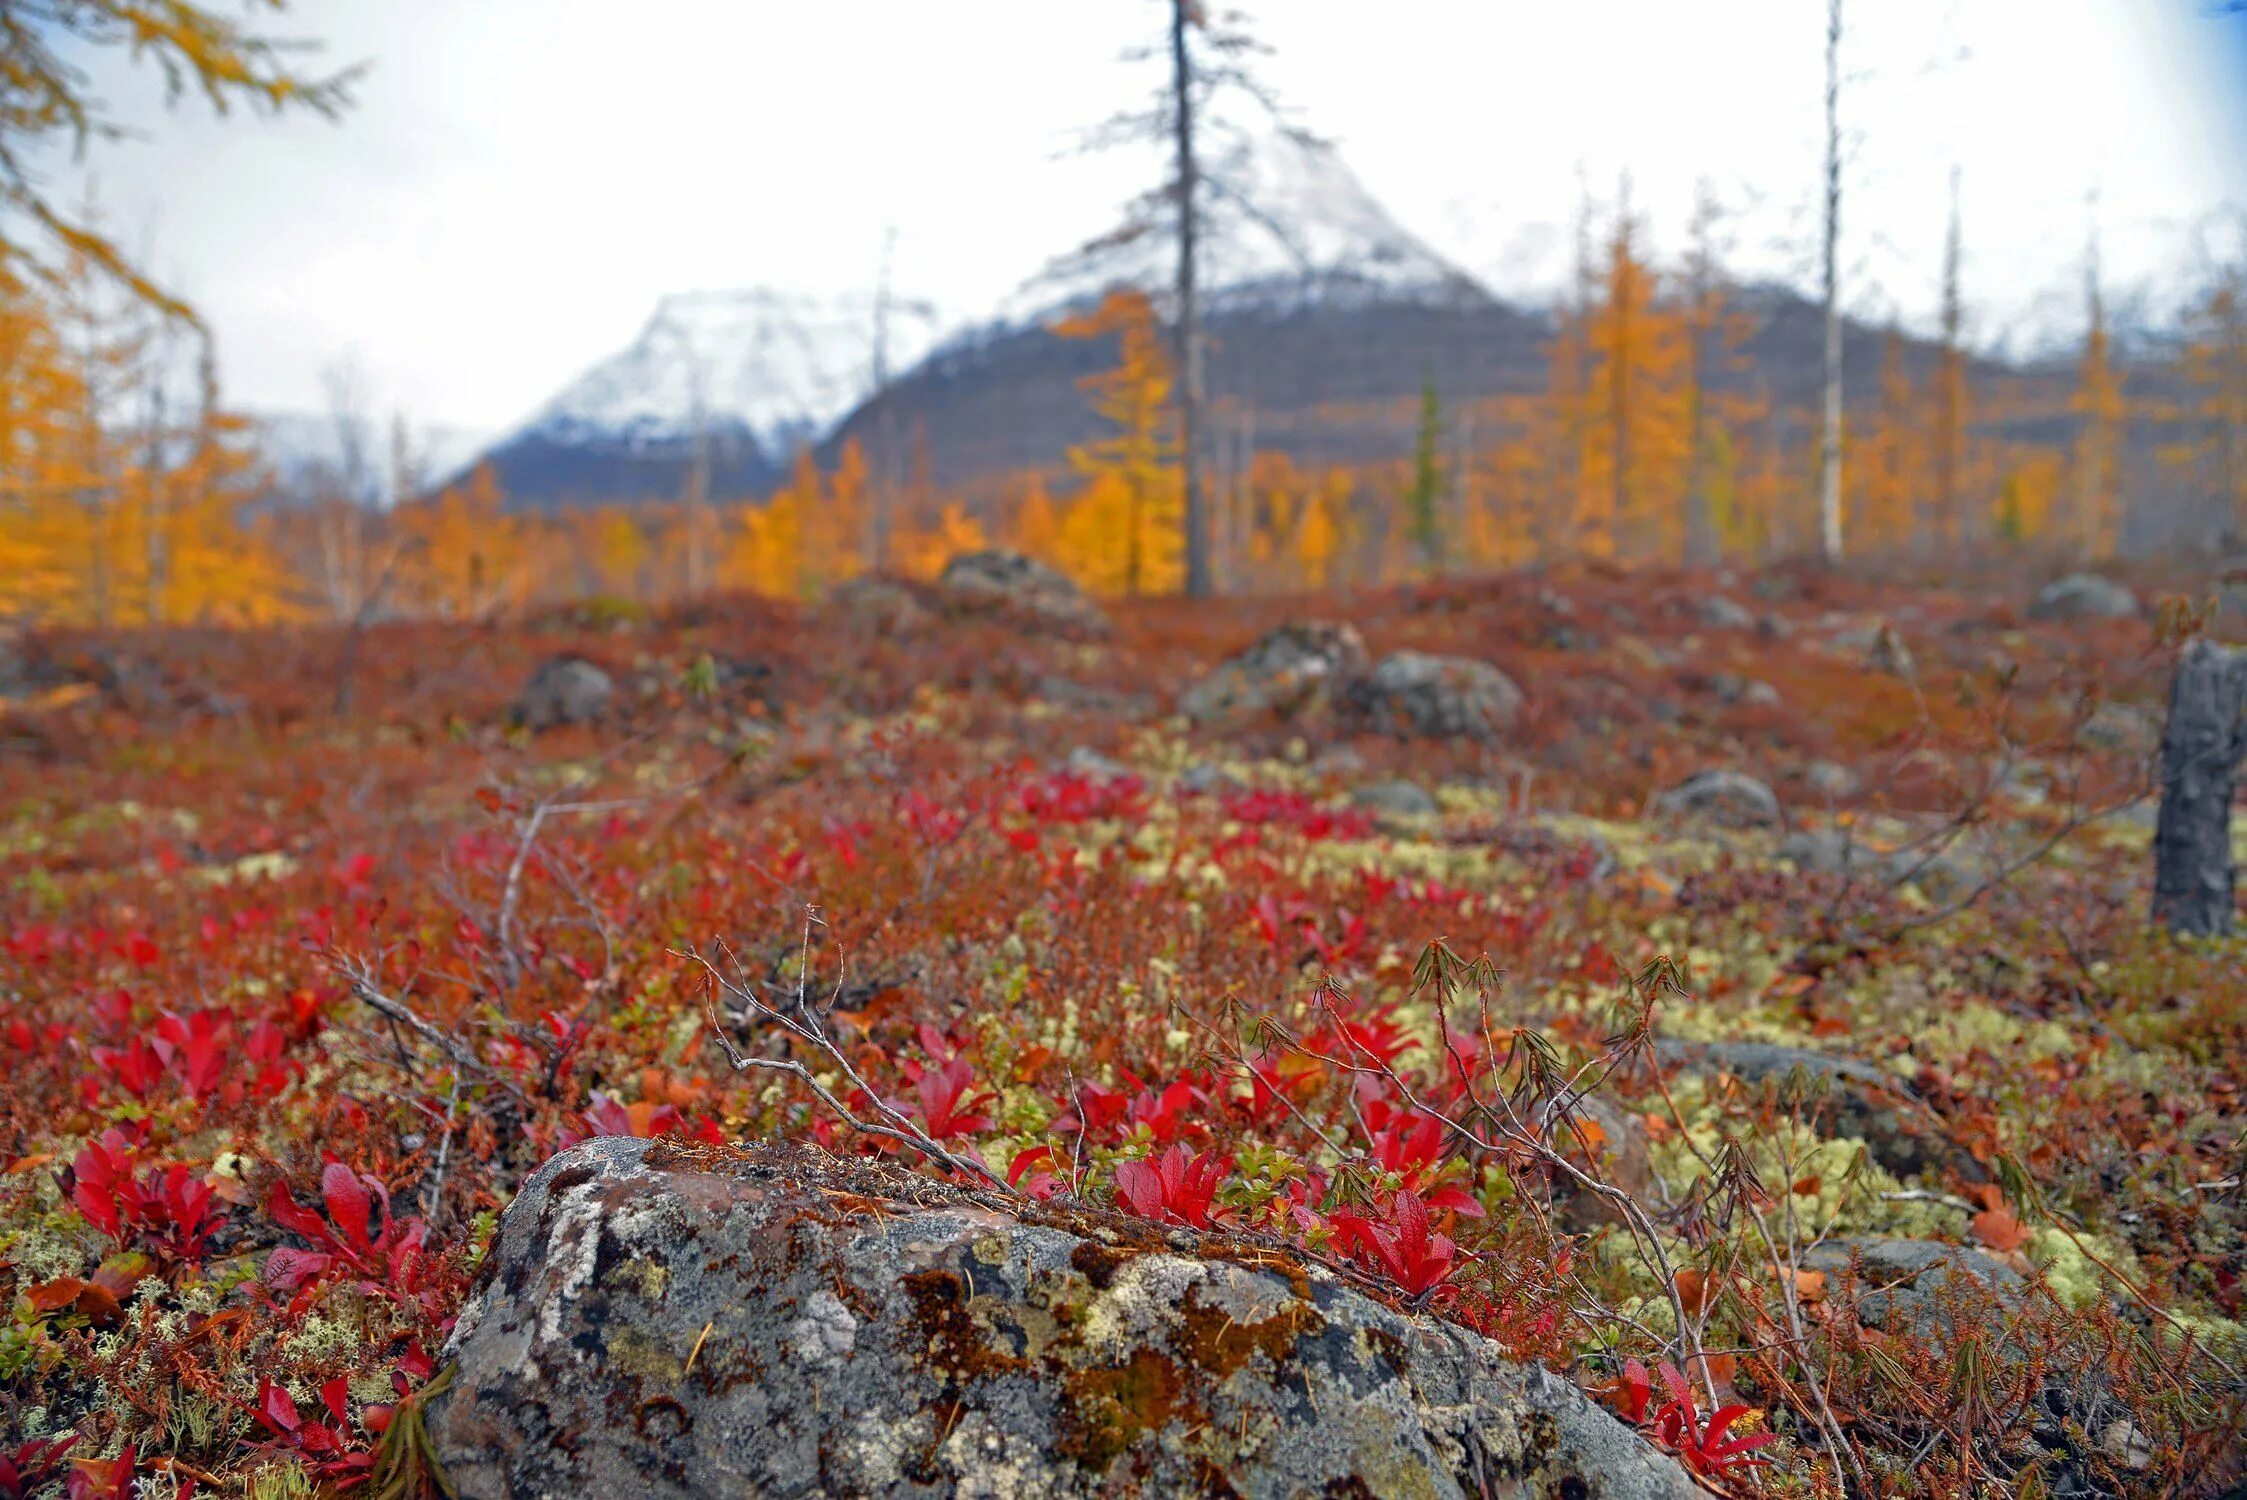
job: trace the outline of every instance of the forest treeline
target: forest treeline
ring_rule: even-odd
[[[602,596],[648,604],[714,588],[805,598],[863,571],[928,576],[959,552],[1000,545],[1047,559],[1102,595],[1175,593],[1184,583],[1184,504],[1171,338],[1146,294],[1125,289],[1053,325],[1055,337],[1104,341],[1114,363],[1082,383],[1106,433],[1050,468],[957,496],[910,474],[881,478],[850,442],[823,468],[806,451],[778,493],[536,511],[512,509],[488,467],[432,493],[416,480],[401,439],[388,494],[374,495],[362,473],[285,488],[259,458],[252,425],[227,411],[210,350],[161,307],[115,292],[102,267],[84,256],[53,274],[0,279],[0,619],[103,625],[393,616],[483,618],[536,604]],[[1575,291],[1555,313],[1541,391],[1447,404],[1431,386],[1397,428],[1411,438],[1382,463],[1311,468],[1277,452],[1240,452],[1209,473],[1216,581],[1231,591],[1303,590],[1592,557],[1631,566],[1758,561],[1807,554],[1817,547],[1815,394],[1759,380],[1745,349],[1755,320],[1704,247],[1669,271],[1652,263],[1627,212],[1583,259]],[[2022,410],[2019,391],[1986,391],[1959,339],[1955,285],[1932,363],[1888,332],[1876,389],[1852,392],[1845,435],[1846,539],[1851,558],[1946,560],[2001,554],[2080,561],[2117,554],[2145,464],[2197,500],[2216,538],[2247,539],[2247,270],[2214,272],[2162,358],[2119,359],[2095,283],[2087,284],[2077,368],[2040,410]]]

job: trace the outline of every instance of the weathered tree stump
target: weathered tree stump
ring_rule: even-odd
[[[2173,682],[2161,753],[2163,785],[2155,842],[2154,918],[2175,933],[2201,937],[2230,932],[2236,907],[2235,872],[2230,829],[2231,809],[2242,755],[2247,752],[2247,651],[2198,640],[2185,649]]]

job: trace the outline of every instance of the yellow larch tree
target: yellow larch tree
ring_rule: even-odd
[[[1113,435],[1070,449],[1070,464],[1090,482],[1062,526],[1079,580],[1107,592],[1131,595],[1174,592],[1184,584],[1184,491],[1177,457],[1171,364],[1149,300],[1142,291],[1122,287],[1109,293],[1093,311],[1062,319],[1053,330],[1063,338],[1116,338],[1118,364],[1079,382],[1091,395],[1096,412],[1115,427]]]

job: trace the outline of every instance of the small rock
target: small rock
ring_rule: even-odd
[[[1818,760],[1810,763],[1802,772],[1802,780],[1807,789],[1818,796],[1831,800],[1853,797],[1861,787],[1858,777],[1846,767],[1829,760]]]
[[[1363,755],[1352,746],[1345,744],[1334,744],[1321,749],[1311,761],[1309,768],[1314,774],[1324,777],[1355,777],[1363,774],[1368,766]]]
[[[1194,795],[1226,795],[1244,790],[1244,783],[1222,767],[1208,763],[1198,763],[1189,767],[1179,776],[1177,786],[1180,791]]]
[[[859,634],[882,636],[908,636],[926,626],[931,615],[911,589],[893,580],[870,575],[848,580],[828,592],[824,611]]]
[[[1778,641],[1788,639],[1793,635],[1793,626],[1785,617],[1774,614],[1766,614],[1759,617],[1756,623],[1756,635],[1767,641]]]
[[[1702,772],[1656,796],[1651,811],[1675,815],[1698,816],[1732,826],[1761,826],[1780,823],[1783,814],[1776,795],[1765,782],[1730,769]]]
[[[946,566],[936,585],[947,612],[957,615],[1001,618],[1020,626],[1053,630],[1069,636],[1103,636],[1111,629],[1106,617],[1069,577],[1046,564],[1017,553],[990,550],[954,557]]]
[[[2041,620],[2074,620],[2132,618],[2142,613],[2137,595],[2123,585],[2094,574],[2074,574],[2046,586],[2036,597],[2029,608],[2029,618]]]
[[[1412,782],[1400,780],[1390,780],[1363,786],[1351,794],[1352,805],[1389,815],[1403,817],[1425,817],[1437,815],[1439,809],[1437,801],[1427,790]]]
[[[1369,676],[1352,685],[1349,695],[1351,708],[1374,728],[1394,736],[1495,738],[1518,723],[1525,702],[1520,689],[1505,673],[1489,663],[1468,658],[1401,651],[1384,658]]]
[[[1789,575],[1777,573],[1764,573],[1756,576],[1749,585],[1749,592],[1758,599],[1768,603],[1782,603],[1797,602],[1803,598],[1803,590],[1798,580]]]
[[[1942,1301],[1944,1284],[1954,1275],[1968,1280],[2016,1305],[2026,1290],[2026,1280],[2012,1268],[1978,1251],[1938,1242],[1876,1236],[1838,1237],[1811,1247],[1800,1256],[1803,1269],[1822,1272],[1835,1279],[1855,1265],[1860,1295],[1857,1305],[1859,1317],[1868,1326],[1948,1344],[1949,1317]]]
[[[2159,731],[2152,717],[2143,710],[2128,704],[2108,702],[2099,705],[2077,730],[2076,738],[2087,746],[2117,754],[2140,756],[2149,754],[2159,741]]]
[[[1219,665],[1180,696],[1180,710],[1197,722],[1269,712],[1294,713],[1320,694],[1333,692],[1365,671],[1368,659],[1362,639],[1353,626],[1314,621],[1288,624],[1266,633],[1247,649]]]
[[[1692,1043],[1669,1039],[1656,1042],[1657,1060],[1697,1073],[1723,1072],[1751,1086],[1785,1082],[1797,1074],[1805,1114],[1815,1111],[1826,1136],[1862,1138],[1875,1161],[1899,1177],[1952,1171],[1969,1182],[1988,1181],[1986,1169],[1944,1133],[1939,1120],[1913,1095],[1906,1081],[1864,1062],[1819,1052],[1773,1044],[1746,1042]]]
[[[1717,675],[1709,680],[1710,692],[1724,704],[1737,706],[1778,706],[1782,700],[1776,688],[1767,682],[1727,673]]]
[[[1126,779],[1136,775],[1128,767],[1088,747],[1080,746],[1071,751],[1065,762],[1065,769],[1070,775],[1089,780],[1115,781]]]
[[[1753,614],[1737,602],[1721,594],[1699,596],[1693,603],[1692,612],[1702,625],[1713,629],[1736,630],[1749,630],[1755,627],[1756,621]]]
[[[1879,865],[1879,856],[1841,830],[1799,830],[1784,838],[1777,851],[1777,858],[1793,863],[1800,872],[1828,875],[1858,876],[1867,873]]]
[[[534,731],[593,722],[606,711],[614,694],[614,683],[609,674],[590,661],[574,656],[560,656],[548,659],[536,669],[517,698],[512,711],[517,722]]]

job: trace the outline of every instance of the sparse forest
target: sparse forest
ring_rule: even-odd
[[[899,362],[888,264],[841,404],[816,424],[728,428],[726,393],[796,355],[718,369],[684,324],[557,397],[549,416],[625,367],[689,393],[686,419],[566,472],[552,420],[447,466],[339,360],[307,461],[228,395],[225,343],[53,164],[121,138],[88,69],[125,59],[179,104],[349,118],[362,71],[266,35],[287,7],[0,0],[0,1500],[589,1495],[2235,1496],[2247,1492],[2247,939],[2239,934],[2237,781],[2247,749],[2247,253],[2214,228],[2168,324],[2123,326],[2090,215],[2071,353],[2015,360],[1970,342],[1967,182],[1954,172],[1936,333],[1844,315],[1839,135],[1828,137],[1824,303],[1731,269],[1725,195],[1701,183],[1683,255],[1660,257],[1629,177],[1577,205],[1565,293],[1527,311],[1465,284],[1422,246],[1251,278],[1228,236],[1281,231],[1245,205],[1274,160],[1326,172],[1330,148],[1288,123],[1244,22],[1184,0],[1149,5],[1151,104],[1105,129],[1161,148],[1165,173],[1113,234],[1056,263],[1057,298]],[[1284,121],[1279,158],[1216,107],[1235,96]],[[1848,106],[1839,0],[1825,58],[1829,122]]]

